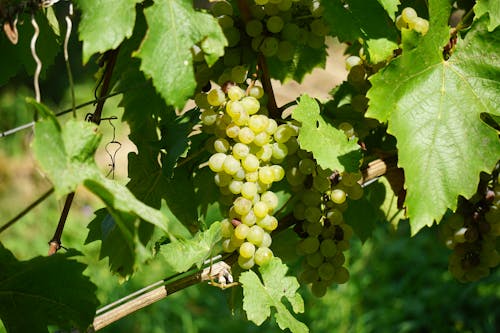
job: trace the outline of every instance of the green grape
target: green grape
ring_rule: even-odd
[[[267,16],[271,16],[278,15],[280,11],[279,8],[274,4],[270,3],[265,6],[264,5],[264,10]]]
[[[228,238],[223,240],[222,245],[223,251],[229,253],[234,252],[236,249],[231,242],[231,239]]]
[[[265,191],[267,192],[262,193],[261,198],[260,196],[261,202],[264,202],[268,208],[269,211],[272,211],[278,207],[279,201],[278,197],[275,193],[270,191]]]
[[[409,7],[407,7],[402,10],[401,15],[402,19],[408,24],[409,24],[413,23],[418,16],[416,12],[413,8]]]
[[[285,177],[290,185],[295,186],[302,184],[304,181],[306,176],[300,172],[298,167],[292,167],[286,171]]]
[[[319,252],[316,252],[312,254],[306,256],[306,261],[309,266],[316,268],[320,267],[323,263],[324,259],[323,255]]]
[[[250,227],[245,224],[241,223],[234,229],[234,233],[233,234],[236,239],[240,240],[244,240],[247,236],[249,232],[250,228]],[[235,202],[236,204],[236,201]]]
[[[281,31],[283,28],[284,24],[283,19],[279,16],[270,16],[266,22],[266,26],[267,30],[273,33],[277,33]]]
[[[368,100],[364,95],[358,94],[360,95],[355,95],[351,100],[351,105],[353,110],[357,112],[365,112],[368,106]]]
[[[232,155],[237,159],[241,160],[245,158],[245,157],[249,155],[250,149],[248,145],[241,143],[235,143],[233,147],[232,148]]]
[[[223,168],[224,172],[231,175],[235,174],[240,168],[241,166],[240,162],[234,157],[231,155],[226,155],[225,160],[224,158]]]
[[[273,165],[269,167],[271,167],[274,177],[274,182],[278,182],[282,180],[285,176],[285,172],[283,168],[279,165]]]
[[[207,100],[210,105],[214,106],[218,106],[225,102],[226,99],[225,95],[223,91],[219,89],[212,89],[208,94],[207,96]]]
[[[225,15],[220,15],[222,16],[218,16],[217,19],[219,24],[222,29],[226,29],[234,26],[234,21],[231,16]]]
[[[314,222],[308,222],[304,224],[304,228],[308,235],[311,236],[317,237],[318,236],[322,233],[323,227],[324,226],[320,223]]]
[[[264,166],[259,169],[259,181],[263,183],[264,184],[271,184],[274,180],[274,173],[272,169],[268,166]]]
[[[231,80],[237,83],[244,83],[247,77],[247,73],[248,71],[246,66],[236,66],[231,69]]]
[[[319,222],[322,216],[322,213],[319,207],[310,206],[306,208],[304,213],[305,219],[305,220],[310,222],[315,223]]]
[[[310,189],[310,190],[303,191],[301,199],[303,203],[307,206],[318,206],[321,204],[322,198],[322,194],[316,190]]]
[[[325,177],[321,177],[318,175],[313,178],[313,188],[317,191],[323,193],[327,191],[330,188],[331,184],[329,179]]]
[[[326,294],[327,290],[327,284],[323,282],[314,281],[311,286],[311,291],[314,296],[320,298],[324,296]]]
[[[243,269],[247,270],[252,268],[255,264],[254,258],[245,258],[240,255],[238,258],[238,265]]]
[[[239,251],[240,256],[247,259],[252,258],[253,258],[254,255],[256,250],[255,245],[249,242],[245,242],[240,246]]]
[[[255,0],[255,4],[260,5],[265,5],[270,1],[268,0]]]
[[[337,251],[337,247],[335,241],[334,241],[331,239],[325,239],[321,242],[320,247],[320,251],[323,256],[328,258],[333,256],[336,255]]]
[[[223,172],[219,172],[214,175],[214,180],[217,186],[221,187],[225,187],[229,185],[232,180],[232,176]]]
[[[272,144],[272,158],[273,158],[277,160],[283,160],[288,154],[288,148],[285,144],[276,142]]]
[[[259,247],[255,252],[254,259],[256,264],[260,266],[266,265],[266,264],[270,262],[273,257],[273,253],[269,248],[265,247]]]
[[[304,220],[305,218],[305,212],[306,206],[301,202],[297,202],[293,208],[293,216],[298,220]]]
[[[340,251],[333,256],[328,258],[328,261],[334,265],[335,267],[339,267],[343,265],[345,262],[345,255]]]
[[[226,139],[222,138],[219,138],[214,141],[214,148],[217,153],[226,153],[229,149],[230,146],[228,141]]]
[[[318,238],[314,237],[307,237],[301,241],[300,246],[303,252],[307,254],[311,254],[317,252],[319,248],[320,244]]]
[[[203,124],[204,125],[209,126],[214,125],[217,119],[217,113],[212,110],[208,109],[209,110],[204,110],[201,114],[201,120]]]
[[[264,94],[264,91],[262,87],[254,85],[249,90],[249,96],[257,99],[261,98]],[[271,132],[270,134],[272,134]]]
[[[241,187],[241,195],[246,198],[251,200],[252,199],[254,198],[257,193],[257,185],[253,182],[244,182]]]
[[[266,216],[259,220],[257,220],[257,224],[263,228],[263,229],[268,231],[272,231],[276,229],[278,225],[278,221],[277,220],[274,216],[266,215]]]
[[[245,144],[249,144],[254,140],[255,136],[254,132],[249,128],[247,127],[243,127],[242,129],[241,127],[238,133],[238,138],[240,142]]]
[[[228,96],[231,101],[238,101],[242,99],[245,95],[245,91],[243,89],[236,85],[234,85],[228,89]],[[240,104],[242,107],[244,106]],[[226,109],[227,111],[227,106]]]
[[[300,282],[305,284],[309,283],[313,283],[313,285],[314,287],[314,283],[318,281],[319,279],[318,273],[316,268],[312,267],[311,267],[307,269],[306,269],[301,272],[299,276],[299,280]],[[325,291],[326,293],[326,288]]]
[[[264,56],[269,57],[273,56],[277,53],[279,42],[278,38],[272,37],[265,37],[260,46],[259,49],[262,53]]]
[[[423,18],[417,17],[413,23],[410,26],[412,29],[421,34],[424,35],[428,32],[429,28],[429,22]]]
[[[259,246],[264,247],[270,247],[272,243],[272,239],[269,233],[265,232],[264,233],[263,238],[261,244],[260,242]]]
[[[254,51],[259,52],[262,44],[265,37],[266,36],[261,35],[253,38],[252,38],[251,42],[251,46]]]
[[[323,262],[318,268],[318,274],[321,279],[326,281],[331,280],[336,276],[336,272],[335,268],[332,264],[328,262]]]
[[[329,30],[328,26],[326,25],[322,19],[314,19],[310,24],[310,28],[312,32],[313,33],[318,36],[325,36],[328,34]]]
[[[271,138],[269,134],[265,132],[261,132],[257,134],[256,134],[254,138],[253,143],[254,144],[257,146],[261,147],[269,143],[269,142]]]
[[[246,237],[247,241],[248,241],[255,245],[259,246],[263,241],[265,232],[263,228],[257,225],[252,225],[254,226],[251,226],[248,233]]]
[[[274,138],[277,143],[286,143],[294,134],[292,129],[287,124],[283,124],[279,126],[278,126],[274,134]]]
[[[252,203],[250,200],[243,197],[238,197],[234,202],[234,208],[235,212],[241,216],[247,214],[252,208]]]
[[[246,33],[251,37],[256,37],[261,35],[263,31],[263,25],[261,21],[254,19],[247,22],[245,28]]]
[[[258,180],[258,171],[254,171],[250,172],[247,171],[245,177],[245,179],[246,181],[256,183]]]
[[[324,7],[322,6],[321,5],[320,1],[316,0],[313,0],[309,6],[309,8],[310,12],[313,17],[320,17],[323,15],[324,11]]]
[[[342,223],[343,221],[343,216],[342,212],[338,209],[332,209],[328,211],[326,216],[327,218],[333,225],[337,225]]]
[[[232,176],[234,180],[242,181],[245,180],[246,176],[246,174],[243,168],[241,166]]]
[[[253,209],[254,213],[256,216],[256,217],[261,219],[265,217],[267,214],[269,210],[269,208],[265,202],[261,201],[260,201],[255,204],[254,203]]]
[[[350,277],[349,272],[345,267],[341,266],[340,266],[336,268],[335,273],[333,277],[334,282],[338,284],[342,284],[346,283],[349,279]]]
[[[258,112],[260,108],[260,103],[256,98],[251,96],[247,96],[242,99],[241,102],[243,105],[246,111],[249,115],[252,115]]]
[[[345,202],[346,198],[346,193],[340,189],[334,189],[330,194],[330,199],[335,203],[339,205]]]
[[[362,198],[364,192],[363,188],[360,184],[356,183],[353,186],[348,188],[348,194],[350,199],[354,200],[358,200]]]
[[[214,16],[227,15],[232,16],[233,14],[233,10],[232,6],[229,2],[225,1],[216,1],[218,2],[214,2],[211,8],[211,12],[212,12]]]
[[[349,72],[354,66],[357,66],[362,65],[362,61],[360,57],[356,56],[350,56],[345,60],[346,68]]]
[[[284,40],[292,42],[296,41],[300,31],[300,29],[298,25],[294,23],[285,23],[281,32],[281,36]]]
[[[401,30],[404,28],[408,28],[408,24],[403,20],[402,15],[398,15],[395,20],[396,29]]]
[[[249,226],[252,226],[256,224],[257,220],[257,218],[254,213],[253,210],[251,210],[246,214],[241,216],[241,222]]]
[[[268,126],[269,122],[269,118],[266,116],[256,114],[258,115],[253,115],[250,117],[248,125],[251,130],[256,133],[263,132]]]
[[[229,191],[233,194],[240,194],[241,192],[242,187],[243,183],[242,181],[234,180],[232,180],[228,186]]]
[[[248,154],[247,156],[242,159],[242,163],[241,163],[243,167],[246,172],[250,172],[257,171],[259,168],[259,164],[260,164],[259,160],[256,156],[252,154]]]
[[[223,238],[230,238],[233,233],[234,229],[233,225],[230,223],[228,219],[225,219],[221,221],[221,234]]]
[[[262,146],[260,150],[257,152],[256,156],[261,160],[264,162],[267,162],[271,160],[273,151],[272,149],[272,145],[268,144],[265,144],[267,145]]]
[[[228,43],[228,47],[232,47],[237,46],[240,40],[240,31],[235,27],[229,27],[223,30],[223,31]]]
[[[223,153],[217,153],[213,155],[212,155],[209,160],[208,163],[209,168],[214,172],[219,172],[223,170],[223,166],[227,155]]]

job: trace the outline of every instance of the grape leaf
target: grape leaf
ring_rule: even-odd
[[[395,13],[397,10],[398,5],[399,7],[400,1],[398,0],[377,0],[380,4],[386,11],[389,16],[392,20],[395,20]]]
[[[370,39],[366,41],[366,47],[370,62],[374,64],[390,59],[393,55],[393,51],[398,48],[398,44],[385,38],[378,39]]]
[[[288,62],[284,62],[275,57],[266,58],[271,77],[279,80],[284,83],[288,80],[294,80],[301,83],[305,76],[310,73],[316,68],[324,68],[326,64],[326,59],[327,53],[325,47],[314,49],[308,46],[301,46],[297,48],[294,58]]]
[[[488,31],[492,31],[497,28],[500,24],[500,2],[495,0],[478,0],[474,8],[474,11],[476,15],[476,19],[487,13],[489,14],[489,18]]]
[[[341,42],[348,41],[354,41],[359,37],[367,39],[387,38],[391,40],[396,40],[397,36],[393,21],[390,16],[390,12],[383,8],[394,8],[394,1],[370,0],[323,0],[322,4],[325,9],[323,18],[330,28],[331,34],[338,37]]]
[[[197,210],[199,222],[206,226],[215,221],[223,218],[223,215],[221,211],[221,207],[218,201],[220,197],[220,191],[214,180],[214,173],[207,167],[196,171],[193,180],[193,185],[195,192],[195,200],[197,204]]]
[[[160,249],[160,255],[165,260],[165,264],[176,272],[184,272],[190,269],[195,264],[199,269],[204,261],[216,253],[215,248],[217,244],[221,239],[221,224],[218,222],[212,224],[208,230],[202,232],[198,232],[193,238],[185,240],[177,240],[162,246]]]
[[[288,268],[279,258],[274,257],[268,264],[259,268],[262,278],[262,282],[256,273],[250,270],[241,274],[239,280],[243,288],[243,308],[246,312],[248,319],[260,326],[271,314],[271,306],[277,310],[275,317],[279,327],[283,330],[287,328],[295,333],[300,332],[309,332],[308,327],[296,319],[282,302],[283,296],[291,303],[294,313],[302,313],[304,309],[303,299],[297,291],[299,284],[295,277],[286,276]]]
[[[153,5],[145,10],[145,14],[149,29],[147,34],[136,56],[142,59],[141,68],[147,75],[152,77],[155,87],[168,104],[182,109],[186,100],[193,94],[196,84],[192,63],[193,61],[190,49],[193,45],[207,38],[211,39],[210,49],[216,57],[223,56],[223,47],[228,44],[215,18],[211,15],[195,11],[191,1],[181,0],[156,0]],[[213,46],[220,45],[219,49]]]
[[[320,166],[326,169],[337,170],[341,172],[345,170],[349,171],[353,171],[358,169],[361,156],[359,145],[353,140],[348,140],[343,132],[334,127],[324,119],[320,113],[319,105],[315,100],[307,95],[303,95],[300,100],[297,106],[293,111],[292,118],[302,123],[298,139],[302,149],[312,152],[314,157]]]
[[[432,225],[434,220],[439,221],[448,208],[455,210],[458,195],[469,197],[475,192],[481,171],[490,172],[500,156],[500,143],[496,132],[481,120],[480,113],[499,115],[500,95],[500,60],[497,49],[499,38],[498,28],[491,34],[486,31],[486,17],[476,21],[464,39],[458,39],[455,51],[446,62],[442,57],[442,47],[448,42],[449,30],[447,23],[450,8],[441,1],[433,0],[430,4],[430,30],[417,48],[403,54],[382,71],[371,77],[372,88],[368,91],[369,107],[366,115],[388,123],[388,132],[396,136],[399,153],[399,165],[404,169],[407,189],[406,204],[413,235],[423,227]]]
[[[142,2],[141,0],[77,0],[78,7],[82,10],[81,20],[79,24],[79,32],[80,38],[83,42],[83,60],[85,64],[94,53],[103,53],[108,50],[117,48],[124,39],[131,37],[135,22],[136,16],[136,12],[135,8],[136,4]]]
[[[87,266],[70,258],[80,254],[71,250],[65,253],[60,253],[47,257],[38,257],[25,261],[18,261],[0,242],[0,317],[8,332],[48,332],[47,325],[56,325],[62,328],[71,329],[78,328],[85,331],[92,322],[96,308],[99,303],[95,295],[96,287],[83,273]]]

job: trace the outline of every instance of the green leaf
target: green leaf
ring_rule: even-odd
[[[217,220],[221,220],[223,216],[220,205],[218,201],[220,196],[220,190],[214,181],[214,173],[207,167],[196,171],[193,180],[193,184],[195,192],[195,201],[197,204],[198,219],[201,224],[206,226]]]
[[[143,1],[139,0],[77,0],[77,3],[82,12],[81,20],[79,24],[79,30],[80,38],[83,42],[83,60],[85,64],[94,53],[103,53],[108,50],[117,48],[124,39],[131,37],[135,22],[136,16],[135,5]]]
[[[280,259],[275,257],[266,265],[259,268],[262,278],[262,282],[256,273],[250,270],[241,274],[239,280],[243,288],[243,308],[246,312],[248,319],[260,326],[271,314],[271,306],[276,309],[275,317],[279,327],[283,330],[287,328],[295,333],[300,332],[309,332],[306,325],[296,319],[282,302],[284,296],[290,303],[295,314],[304,312],[304,305],[302,297],[297,292],[299,285],[295,277],[286,276],[288,268]]]
[[[475,192],[481,171],[491,172],[500,155],[500,144],[497,133],[480,119],[481,112],[499,115],[500,95],[500,58],[498,53],[499,33],[487,33],[485,18],[476,21],[464,40],[458,39],[455,52],[446,62],[442,57],[442,47],[448,42],[449,32],[447,24],[450,6],[444,6],[442,1],[435,0],[430,2],[430,30],[417,48],[403,54],[382,71],[371,77],[372,88],[368,91],[369,107],[366,115],[388,123],[388,132],[396,136],[399,153],[399,165],[404,169],[407,189],[406,204],[413,235],[423,227],[432,225],[434,220],[439,221],[448,208],[455,210],[458,195],[469,197]]]
[[[399,0],[377,0],[381,6],[385,9],[387,13],[392,20],[395,20],[395,12],[397,12],[397,7],[399,6],[400,2]]]
[[[189,48],[208,37],[211,41],[209,49],[215,57],[223,56],[223,47],[228,44],[215,18],[211,15],[195,11],[191,1],[181,0],[156,0],[153,5],[145,10],[145,14],[149,30],[136,56],[142,59],[141,68],[147,75],[152,77],[155,87],[168,104],[180,108],[184,107],[185,102],[193,93],[196,86],[192,62],[192,54]],[[213,46],[215,43],[219,48]]]
[[[500,2],[495,0],[478,0],[474,8],[474,11],[476,15],[476,19],[482,16],[487,13],[489,14],[489,18],[488,31],[492,31],[496,29],[500,24]]]
[[[178,240],[162,246],[160,250],[160,254],[165,261],[167,266],[176,272],[184,272],[190,269],[195,264],[199,269],[204,261],[215,254],[215,248],[217,244],[221,239],[221,224],[218,222],[212,224],[208,230],[202,232],[198,232],[193,238],[186,240]]]
[[[55,188],[55,192],[58,198],[75,190],[78,185],[88,178],[97,177],[100,175],[94,162],[93,155],[100,141],[100,135],[95,133],[96,125],[92,123],[81,121],[69,120],[62,129],[54,117],[52,117],[35,123],[35,138],[33,144],[33,150],[39,164],[49,176],[53,183]]]
[[[379,39],[371,39],[366,41],[366,46],[370,62],[374,64],[390,59],[393,55],[393,51],[398,48],[398,44],[385,38]]]
[[[60,253],[47,257],[38,257],[25,261],[18,261],[0,242],[0,317],[8,332],[48,332],[47,325],[55,325],[67,329],[77,328],[84,332],[92,322],[96,308],[99,303],[95,295],[96,288],[83,273],[87,266],[69,258],[80,254],[73,251]]]
[[[280,80],[281,82],[285,82],[289,80],[294,80],[301,83],[305,76],[310,73],[316,68],[324,68],[326,64],[326,56],[327,58],[326,46],[319,49],[314,49],[308,46],[301,46],[297,48],[294,58],[288,62],[284,62],[275,57],[267,58],[267,61],[271,77]]]
[[[393,9],[395,1],[369,0],[321,0],[325,10],[323,17],[326,22],[330,27],[331,34],[338,37],[341,42],[348,41],[354,41],[359,37],[366,39],[370,39],[387,38],[391,40],[396,40],[397,36],[396,31],[391,14],[387,8]]]
[[[353,171],[358,169],[361,156],[359,145],[353,140],[348,140],[343,132],[337,129],[327,122],[321,115],[318,103],[312,98],[307,95],[303,95],[300,100],[297,106],[293,111],[292,118],[301,122],[301,128],[298,139],[302,148],[313,153],[314,157],[320,166],[326,169],[337,170],[341,172],[345,170],[349,171]]]

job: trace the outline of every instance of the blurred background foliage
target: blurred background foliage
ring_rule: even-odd
[[[489,277],[477,283],[461,284],[454,280],[447,270],[448,251],[438,239],[436,230],[427,228],[411,239],[408,225],[403,221],[395,231],[389,223],[377,226],[372,238],[363,244],[354,240],[349,260],[351,279],[347,284],[332,288],[323,299],[315,299],[306,288],[303,289],[307,312],[299,317],[315,332],[492,332],[500,332],[500,271],[496,268]],[[139,333],[182,332],[280,332],[275,322],[267,322],[258,327],[245,320],[235,301],[237,288],[223,291],[207,285],[198,285],[184,290],[117,322],[106,328],[102,332],[135,332]],[[98,260],[99,243],[84,244],[87,233],[86,225],[93,219],[93,211],[100,208],[99,201],[83,190],[78,190],[63,237],[63,246],[81,251],[84,255],[79,259],[90,266],[85,272],[98,287],[98,297],[103,305],[168,276],[160,260],[155,260],[143,267],[129,281],[122,281],[108,272],[106,259]],[[7,137],[0,137],[0,226],[6,222],[49,188],[50,184],[37,167],[30,152],[32,133],[29,129]],[[50,240],[57,224],[63,203],[52,196],[0,236],[0,241],[22,261],[46,253]],[[32,96],[31,78],[21,74],[0,88],[0,132],[33,121],[33,112],[24,101],[25,96]],[[63,60],[60,54],[41,82],[43,101],[55,110],[60,111],[71,105]],[[80,45],[73,40],[71,53],[75,80],[77,103],[93,100],[95,60],[82,68]],[[104,122],[101,127],[104,137],[97,159],[106,174],[109,161],[103,146],[112,139],[112,128]],[[117,177],[126,182],[126,155],[135,148],[129,145],[119,153]],[[121,116],[117,96],[106,103],[104,117]],[[117,137],[126,146],[127,127],[117,119]],[[94,109],[90,106],[77,112],[81,119]],[[293,271],[297,271],[301,263],[290,262]],[[0,333],[5,331],[0,323]]]

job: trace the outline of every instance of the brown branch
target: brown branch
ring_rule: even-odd
[[[61,238],[70,208],[75,194],[75,192],[72,192],[67,195],[64,207],[62,212],[55,232],[52,238],[49,242],[49,249],[48,254],[49,256],[55,254],[61,247]]]

